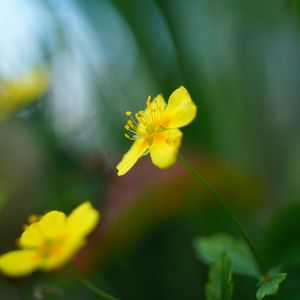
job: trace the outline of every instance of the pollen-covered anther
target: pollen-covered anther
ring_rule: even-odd
[[[151,107],[151,96],[150,95],[147,97],[146,104],[148,108]]]
[[[131,129],[129,128],[131,127],[127,124],[123,127],[127,130]]]
[[[125,114],[127,116],[131,116],[132,114],[132,112],[130,111],[126,111]]]
[[[135,141],[116,167],[119,176],[126,174],[133,166],[139,158],[146,154],[150,153],[153,164],[160,168],[164,169],[174,164],[176,160],[181,141],[182,135],[180,128],[186,126],[195,118],[197,109],[190,96],[187,90],[181,86],[172,93],[167,104],[161,95],[157,95],[153,100],[150,96],[146,97],[146,106],[144,110],[126,114],[132,122],[132,128],[129,123],[126,124],[130,127],[125,136],[126,138]]]
[[[126,132],[124,135],[127,139],[132,140],[137,140],[127,134]]]
[[[138,114],[138,121],[140,122],[145,126],[149,123],[151,122],[147,116],[144,111],[140,111],[136,114]]]
[[[31,214],[27,219],[28,224],[30,224],[34,223],[38,221],[40,217],[39,216],[35,214]]]

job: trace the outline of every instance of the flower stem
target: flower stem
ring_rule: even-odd
[[[76,274],[79,281],[95,294],[99,296],[100,299],[111,300],[119,300],[119,299],[103,291],[96,286],[84,276],[73,266],[72,265],[72,269]]]
[[[223,207],[229,216],[232,221],[238,229],[240,232],[243,238],[248,245],[256,261],[258,267],[261,274],[264,274],[264,269],[261,261],[247,234],[240,223],[237,218],[234,214],[231,209],[223,198],[215,189],[204,177],[199,174],[197,170],[193,167],[191,163],[183,157],[183,155],[179,153],[178,156],[179,158],[191,174],[199,181],[210,191]]]

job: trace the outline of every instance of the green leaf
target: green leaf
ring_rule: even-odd
[[[232,282],[232,272],[231,261],[227,255],[224,254],[218,258],[211,266],[209,272],[209,281],[206,285],[205,291],[207,300],[231,300],[232,298],[233,285]]]
[[[225,233],[219,233],[209,237],[202,237],[195,240],[195,245],[198,255],[203,262],[209,265],[217,259],[224,253],[229,257],[232,263],[232,269],[234,273],[247,275],[255,277],[260,279],[260,275],[255,261],[248,247],[244,242],[237,239]]]
[[[261,280],[261,284],[257,291],[256,296],[257,299],[260,300],[264,298],[265,296],[274,295],[276,294],[279,288],[280,283],[286,278],[287,274],[285,273],[277,273],[277,274],[266,276],[264,276]]]

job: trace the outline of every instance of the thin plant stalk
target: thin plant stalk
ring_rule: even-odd
[[[100,299],[109,300],[119,300],[119,299],[103,291],[95,285],[90,281],[83,275],[73,266],[71,266],[72,270],[76,275],[79,281],[91,291],[95,294],[99,296]]]
[[[223,207],[230,218],[235,225],[237,227],[243,238],[248,245],[257,263],[257,265],[262,276],[263,273],[264,275],[264,269],[261,261],[247,234],[243,228],[243,227],[234,214],[231,209],[223,198],[215,189],[204,177],[199,174],[197,170],[193,167],[191,163],[183,157],[183,155],[179,153],[178,156],[179,158],[191,174],[207,188]]]

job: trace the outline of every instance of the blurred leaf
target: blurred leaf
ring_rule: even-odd
[[[8,191],[7,191],[6,187],[0,184],[0,212],[2,208],[3,207],[7,200],[8,195]]]
[[[298,0],[292,0],[291,3],[292,3],[292,7],[295,12],[297,16],[299,22],[300,16],[300,1]]]
[[[277,274],[266,276],[263,277],[261,281],[263,282],[261,284],[257,291],[256,296],[258,300],[260,300],[264,298],[265,296],[274,295],[276,294],[279,288],[280,283],[286,278],[287,274],[285,273],[277,273]]]
[[[206,296],[207,300],[228,300],[232,299],[233,284],[232,283],[232,271],[231,262],[228,256],[224,254],[221,256],[211,265],[209,273],[209,281],[206,285]]]
[[[195,242],[195,246],[198,254],[201,260],[210,265],[224,253],[231,259],[233,272],[246,275],[253,276],[257,278],[259,277],[259,272],[256,265],[255,261],[248,247],[244,242],[237,239],[225,233],[219,233],[209,237],[204,237],[198,238]]]
[[[267,259],[269,264],[272,265],[280,263],[282,265],[300,265],[300,243],[299,238],[296,232],[299,232],[300,228],[300,221],[299,217],[300,211],[300,203],[289,203],[286,207],[281,209],[277,215],[272,220],[268,229],[262,240],[264,244],[263,246],[264,254],[265,259]],[[280,251],[274,251],[274,249],[280,249]]]
[[[193,237],[204,234],[209,234],[216,231],[216,226],[222,230],[230,231],[236,228],[226,219],[222,219],[224,215],[223,210],[220,214],[219,207],[215,207],[210,200],[212,196],[204,187],[198,186],[183,165],[178,162],[171,169],[161,170],[154,166],[148,158],[139,161],[135,167],[135,172],[129,173],[125,176],[121,177],[114,176],[113,188],[109,192],[106,200],[108,204],[105,216],[108,225],[101,238],[105,239],[105,243],[101,242],[101,246],[97,246],[97,251],[92,250],[96,247],[89,247],[90,254],[86,256],[86,264],[94,265],[94,260],[101,260],[108,256],[114,255],[138,240],[147,230],[161,222],[175,216],[181,216],[186,213],[190,213],[194,215],[183,223],[194,231]],[[238,169],[226,166],[214,159],[210,159],[203,156],[201,160],[196,155],[191,157],[193,164],[199,168],[210,183],[223,195],[230,200],[230,204],[246,214],[253,214],[261,207],[262,191],[262,186]],[[210,215],[219,216],[215,219]],[[198,219],[201,213],[202,218]]]

